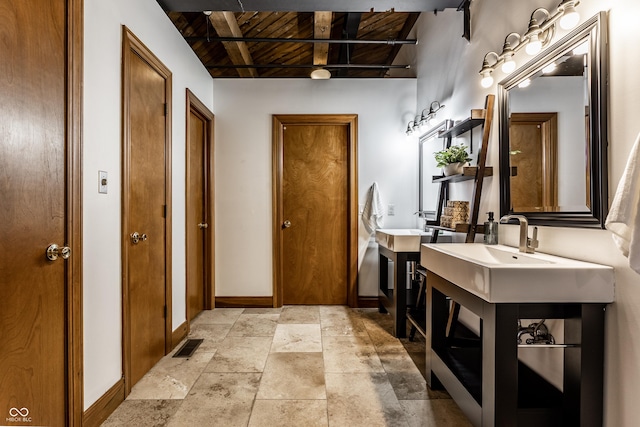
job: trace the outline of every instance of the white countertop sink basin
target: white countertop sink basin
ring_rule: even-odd
[[[378,229],[376,232],[376,242],[380,245],[394,252],[420,252],[420,245],[430,241],[431,233],[418,229]]]
[[[612,267],[555,256],[542,253],[528,254],[520,253],[517,248],[501,245],[485,245],[481,243],[452,243],[448,244],[422,244],[420,265],[436,274],[486,301],[493,303],[547,303],[551,302],[564,303],[609,303],[614,301],[614,272]]]

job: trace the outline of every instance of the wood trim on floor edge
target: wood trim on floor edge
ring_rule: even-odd
[[[215,308],[271,308],[273,307],[273,297],[269,296],[270,297],[215,297]]]
[[[358,308],[378,308],[379,306],[379,300],[377,296],[358,296]]]
[[[100,426],[115,410],[125,399],[125,394],[124,379],[122,378],[83,413],[83,427],[89,427]]]
[[[172,341],[171,346],[172,350],[177,347],[178,344],[187,336],[188,332],[188,325],[187,321],[186,321],[177,328],[172,332]]]

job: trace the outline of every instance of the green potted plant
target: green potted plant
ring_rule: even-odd
[[[467,150],[467,146],[463,145],[453,145],[448,148],[434,153],[435,158],[438,167],[442,167],[445,176],[460,174],[463,172],[463,167],[466,166],[471,159]]]

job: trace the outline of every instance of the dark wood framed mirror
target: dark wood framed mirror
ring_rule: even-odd
[[[522,214],[528,218],[530,224],[550,226],[603,228],[608,209],[607,124],[608,88],[607,12],[600,12],[498,84],[498,96],[500,120],[500,214]]]

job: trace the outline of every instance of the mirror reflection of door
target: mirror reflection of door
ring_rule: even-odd
[[[511,189],[511,207],[514,212],[556,211],[558,204],[557,135],[557,113],[512,113],[510,121],[510,163],[513,171],[510,183]]]

